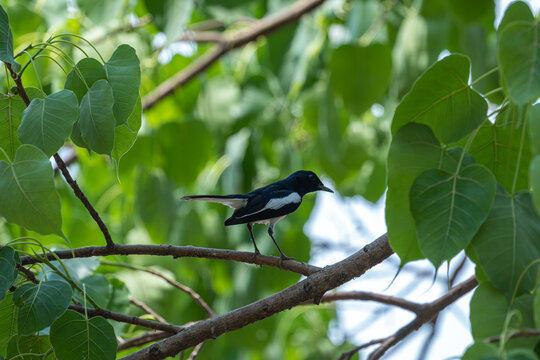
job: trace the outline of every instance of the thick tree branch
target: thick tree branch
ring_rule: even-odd
[[[276,30],[296,21],[304,15],[321,5],[326,0],[300,0],[277,13],[271,15],[254,22],[245,30],[242,30],[229,37],[224,37],[220,40],[214,33],[211,40],[218,43],[215,48],[183,69],[161,84],[143,98],[143,110],[147,110],[154,106],[163,98],[171,94],[178,88],[185,84],[194,77],[205,70],[212,64],[228,52],[255,40],[262,36],[268,35]]]
[[[70,174],[67,167],[57,152],[53,156],[58,168],[62,173],[67,182],[73,190],[75,194],[80,200],[86,208],[96,223],[97,223],[105,238],[106,242],[108,248],[113,249],[115,245],[108,230],[108,229],[97,212],[82,191]],[[6,66],[17,87],[19,95],[23,100],[27,107],[30,105],[30,100],[27,94],[20,78],[12,68],[10,63],[5,63]]]
[[[275,294],[230,312],[226,314],[198,322],[179,333],[158,343],[149,346],[124,358],[125,360],[144,359],[162,359],[176,354],[209,339],[216,338],[225,333],[236,330],[255,322],[266,318],[300,304],[312,298],[317,304],[325,292],[351,280],[359,276],[391,255],[394,251],[389,247],[388,238],[385,234],[359,251],[342,261],[326,267],[303,280]]]
[[[242,262],[259,265],[266,265],[294,272],[303,275],[309,275],[322,269],[321,268],[304,263],[293,261],[283,261],[278,257],[263,255],[254,256],[253,252],[243,252],[239,251],[207,248],[202,248],[190,246],[156,245],[128,245],[116,244],[113,250],[104,246],[95,246],[79,248],[71,250],[64,250],[56,251],[53,253],[61,259],[82,258],[96,256],[119,255],[144,255],[171,256],[175,258],[190,257],[229,260]],[[21,264],[26,265],[40,262],[40,260],[30,256],[23,256],[21,259]],[[56,260],[52,253],[42,254],[52,261]]]
[[[438,299],[430,303],[424,305],[424,310],[417,314],[415,319],[392,335],[386,338],[376,350],[369,355],[368,359],[373,360],[381,358],[386,352],[389,349],[402,340],[415,330],[419,329],[422,325],[431,320],[436,316],[444,309],[464,295],[476,287],[478,283],[476,278],[474,276],[463,282],[451,289],[444,295]]]

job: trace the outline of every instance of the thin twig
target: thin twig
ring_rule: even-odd
[[[74,250],[61,250],[50,253],[44,254],[50,261],[57,260],[54,254],[61,259],[82,258],[96,256],[119,255],[144,255],[171,256],[175,258],[190,257],[229,260],[259,265],[265,265],[275,267],[307,276],[321,270],[321,268],[308,264],[291,260],[283,261],[278,257],[265,255],[260,255],[254,256],[253,252],[245,252],[239,251],[196,247],[190,246],[156,245],[131,245],[115,244],[114,249],[110,249],[105,246],[94,246],[72,249]],[[29,256],[23,256],[21,259],[21,264],[26,265],[40,262],[40,259]]]
[[[132,316],[128,316],[124,314],[112,312],[108,310],[102,309],[85,308],[80,305],[72,304],[69,305],[69,309],[76,311],[82,314],[88,314],[88,318],[89,317],[101,316],[108,319],[114,320],[118,322],[127,323],[144,327],[151,329],[160,330],[170,333],[178,333],[184,331],[184,327],[179,326],[166,323],[161,323],[156,321],[144,319],[138,317]]]
[[[194,360],[198,355],[204,344],[204,342],[202,342],[200,343],[194,347],[193,351],[190,354],[190,355],[187,360]]]
[[[104,261],[100,264],[110,266],[116,266],[126,268],[133,270],[142,271],[152,274],[164,280],[171,285],[177,288],[187,294],[195,300],[208,314],[211,317],[215,316],[214,311],[210,307],[198,293],[188,286],[180,283],[179,282],[168,277],[156,270],[148,268],[144,268],[122,263],[119,263]]]
[[[529,329],[527,330],[520,331],[513,333],[512,333],[506,338],[507,340],[517,338],[537,337],[540,336],[540,330],[538,329]],[[483,341],[485,341],[489,343],[494,343],[502,341],[500,336],[496,336],[494,337],[488,338]]]
[[[98,225],[106,240],[107,248],[113,249],[115,245],[108,230],[108,229],[97,212],[91,204],[80,188],[72,177],[67,168],[67,167],[57,152],[53,156],[57,165],[67,182],[71,187],[76,195],[86,208],[94,220]],[[30,100],[23,86],[21,78],[13,71],[10,63],[5,63],[5,64],[17,86],[18,92],[21,97],[28,107],[30,104]]]
[[[172,336],[172,333],[165,331],[151,331],[153,332],[148,332],[138,336],[129,339],[119,344],[117,351],[124,350],[133,347],[139,347],[148,343],[156,341]]]
[[[383,342],[386,338],[381,338],[383,339],[376,339],[364,344],[357,346],[354,348],[348,351],[342,353],[338,359],[339,360],[347,360],[351,359],[351,357],[361,350],[368,347],[378,344]]]
[[[157,104],[160,100],[169,95],[200,73],[204,71],[212,64],[230,51],[243,46],[248,43],[257,40],[259,37],[267,35],[299,19],[304,15],[321,5],[326,0],[300,0],[277,13],[270,15],[252,23],[247,29],[241,30],[226,38],[224,36],[221,42],[217,37],[213,39],[218,42],[215,48],[192,63],[159,85],[151,92],[143,98],[143,110],[147,110]]]
[[[423,304],[408,301],[404,299],[370,292],[356,291],[341,291],[336,292],[331,292],[326,294],[321,298],[321,302],[331,302],[343,300],[353,300],[372,301],[398,307],[413,312],[417,314],[423,310]]]
[[[149,306],[143,302],[136,299],[130,296],[129,297],[129,301],[133,304],[154,317],[157,321],[164,324],[168,323],[165,319],[156,312]]]
[[[476,287],[478,283],[476,277],[473,276],[451,289],[444,295],[438,299],[430,303],[424,305],[424,311],[418,314],[415,319],[392,335],[386,338],[376,350],[369,355],[368,359],[373,360],[381,358],[389,349],[406,337],[411,333],[419,328],[424,324],[432,319],[441,311],[467,293]]]

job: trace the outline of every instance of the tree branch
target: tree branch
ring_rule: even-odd
[[[125,315],[124,314],[112,312],[108,310],[102,309],[84,308],[83,306],[74,304],[70,304],[69,309],[76,311],[82,314],[88,314],[88,318],[99,316],[119,322],[127,323],[144,327],[157,330],[161,330],[170,333],[178,333],[183,331],[186,329],[183,327],[166,323],[161,323],[156,321],[144,319],[138,317]]]
[[[423,309],[424,305],[417,303],[408,301],[404,299],[391,296],[373,293],[372,292],[354,291],[341,292],[331,292],[326,294],[321,298],[321,302],[331,302],[343,300],[353,300],[372,301],[394,306],[419,314]]]
[[[154,275],[162,279],[174,287],[175,287],[187,294],[195,300],[207,313],[211,317],[215,316],[215,313],[199,294],[191,288],[172,279],[153,269],[147,268],[138,267],[126,264],[104,261],[101,262],[102,265],[115,266],[126,268],[133,270],[143,271]]]
[[[108,230],[108,229],[97,212],[88,200],[80,188],[71,176],[65,164],[57,152],[53,156],[58,168],[62,173],[67,182],[73,190],[75,194],[80,200],[86,208],[94,220],[98,225],[106,240],[107,248],[113,249],[115,245]],[[17,87],[19,94],[28,108],[30,104],[30,100],[26,92],[21,79],[12,68],[10,63],[5,63],[6,66]]]
[[[214,33],[212,40],[219,43],[212,50],[186,67],[158,86],[143,98],[143,110],[147,110],[154,106],[163,98],[171,94],[178,88],[185,84],[194,77],[205,70],[216,61],[230,51],[271,33],[278,29],[296,21],[304,15],[321,5],[326,0],[300,0],[293,4],[276,13],[254,22],[245,30],[241,30],[233,36],[227,37],[224,36],[220,42]]]
[[[476,287],[478,283],[476,277],[472,276],[472,277],[451,289],[444,295],[438,299],[430,303],[424,305],[424,310],[417,314],[415,319],[392,335],[386,338],[376,350],[369,355],[368,359],[373,360],[381,358],[386,352],[386,351],[406,337],[415,330],[419,329],[422,325],[431,320],[441,311],[467,293]]]
[[[282,261],[279,257],[263,255],[254,256],[253,252],[245,252],[239,251],[196,247],[190,246],[156,245],[129,245],[115,244],[114,250],[104,246],[95,246],[79,248],[71,250],[62,250],[56,251],[53,253],[61,259],[82,258],[96,256],[119,255],[144,255],[171,256],[175,258],[190,257],[229,260],[242,262],[259,265],[266,265],[294,272],[306,276],[321,270],[321,268],[308,264],[290,260],[288,261]],[[21,264],[26,265],[40,262],[40,260],[30,256],[23,256],[21,259]],[[52,261],[57,260],[52,253],[48,253],[43,255]]]
[[[172,333],[165,331],[154,331],[152,332],[148,332],[138,336],[131,338],[120,343],[116,351],[121,351],[133,347],[138,347],[146,344],[150,342],[156,341],[172,336]]]
[[[158,322],[166,324],[168,323],[165,319],[156,312],[145,303],[134,298],[130,296],[129,296],[128,300],[134,305],[138,307],[147,313],[153,316]]]
[[[218,337],[223,334],[243,327],[266,318],[300,304],[312,298],[317,304],[325,292],[361,275],[366,271],[390,256],[393,252],[389,245],[387,235],[385,234],[376,240],[351,256],[335,264],[326,267],[321,270],[310,275],[305,279],[273,295],[232,311],[226,314],[195,323],[180,333],[125,357],[124,360],[145,359],[162,359],[176,354],[209,339]]]

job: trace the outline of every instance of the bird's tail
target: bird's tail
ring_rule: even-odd
[[[190,201],[194,200],[218,203],[237,209],[241,208],[245,206],[248,200],[248,196],[241,194],[235,194],[231,195],[201,195],[185,196],[180,199]]]

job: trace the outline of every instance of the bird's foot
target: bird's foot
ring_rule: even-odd
[[[253,255],[253,259],[254,261],[257,257],[257,256],[261,255],[260,251],[257,249],[253,252],[252,257]],[[263,265],[262,264],[258,264],[261,269],[263,268]]]
[[[279,264],[279,268],[283,267],[282,266],[283,261],[292,260],[294,261],[295,259],[293,257],[289,257],[285,255],[282,252],[280,257]]]

